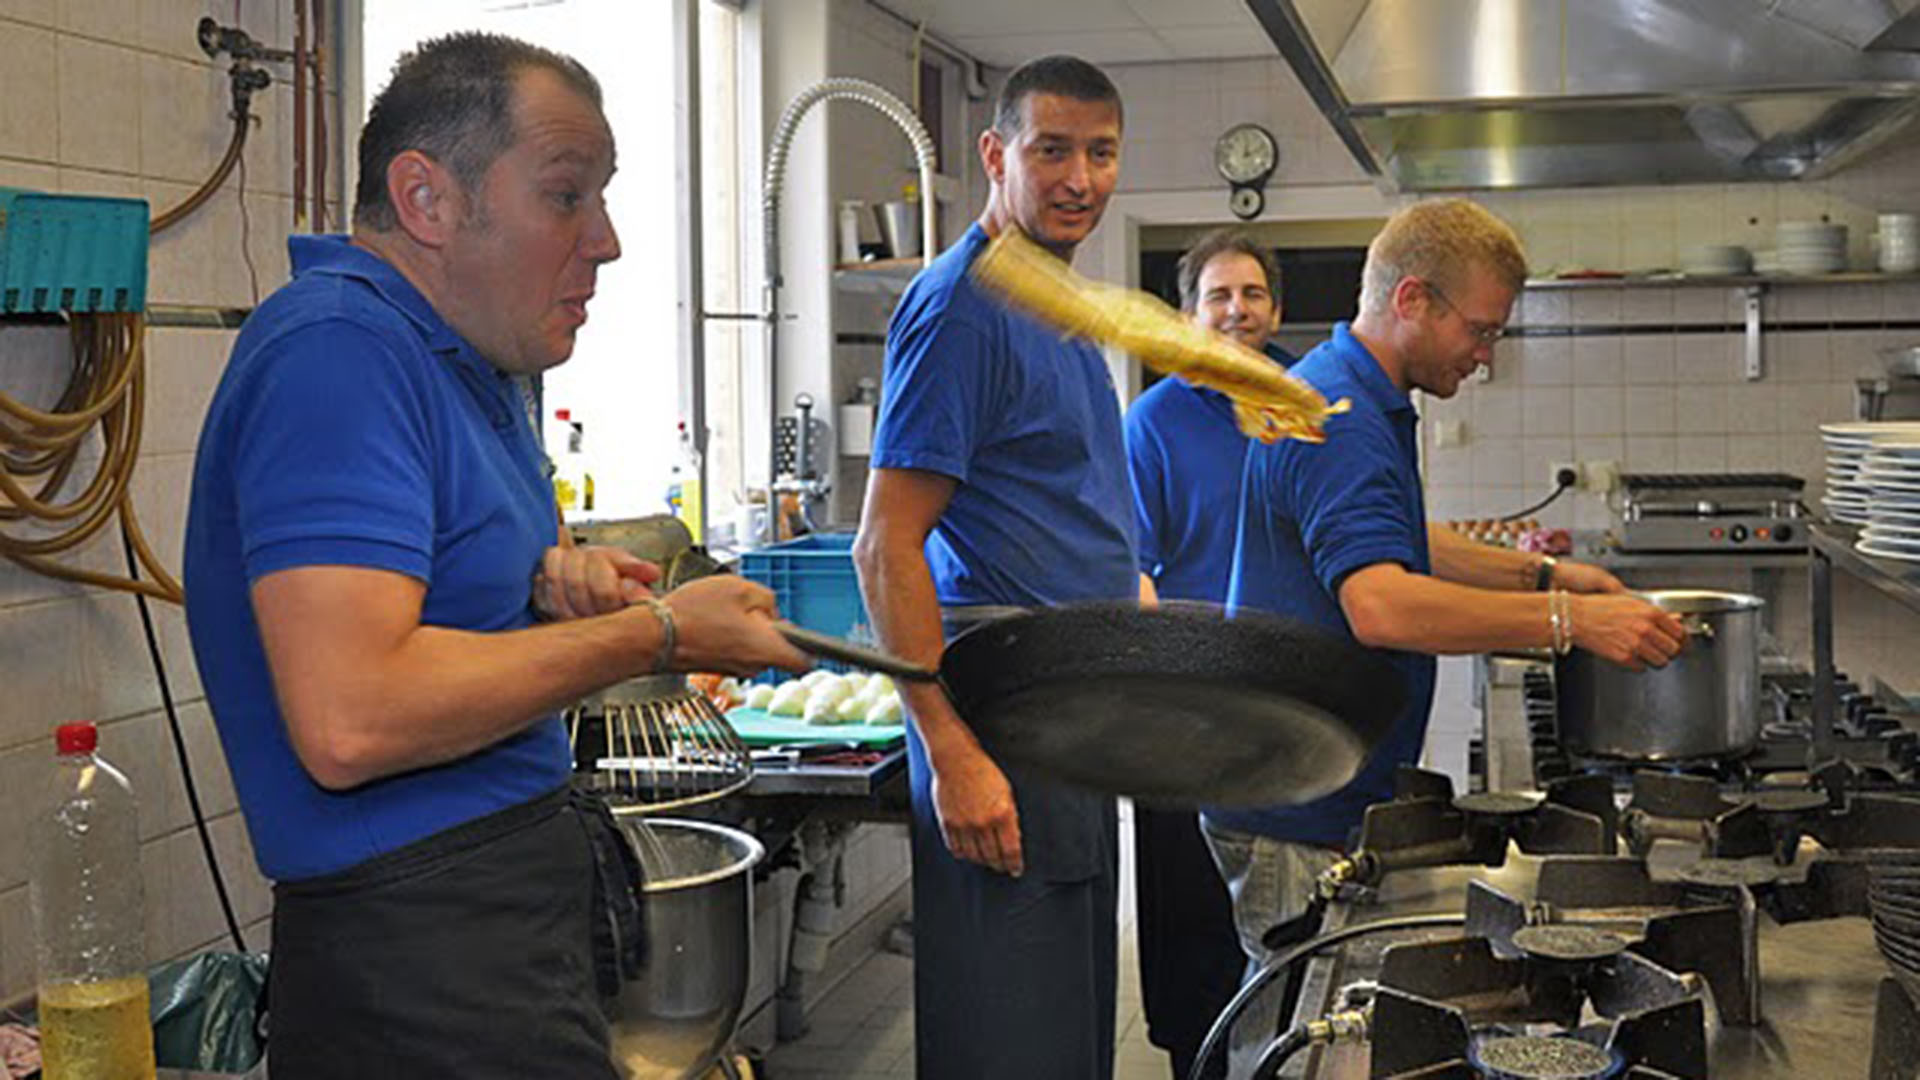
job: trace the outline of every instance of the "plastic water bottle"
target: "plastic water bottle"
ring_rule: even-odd
[[[51,807],[34,832],[34,867],[30,896],[37,951],[39,1014],[44,1080],[152,1080],[156,1073],[147,981],[144,972],[144,936],[136,804],[126,777],[95,754],[98,736],[93,724],[67,724],[56,729],[56,780]]]

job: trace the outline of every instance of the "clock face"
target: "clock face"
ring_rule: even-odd
[[[1217,140],[1215,152],[1216,165],[1221,175],[1230,183],[1241,184],[1257,182],[1272,172],[1277,163],[1277,147],[1272,135],[1263,128],[1254,124],[1241,124],[1230,129]]]
[[[1229,209],[1242,220],[1249,220],[1259,215],[1264,208],[1264,197],[1259,189],[1251,187],[1236,187],[1229,198]]]

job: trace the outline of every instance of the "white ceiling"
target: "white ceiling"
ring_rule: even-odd
[[[1009,67],[1049,53],[1071,53],[1097,63],[1117,63],[1275,56],[1277,52],[1242,0],[882,0],[885,6],[910,19],[926,18],[928,31],[992,65]]]

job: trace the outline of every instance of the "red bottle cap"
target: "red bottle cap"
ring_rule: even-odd
[[[559,409],[555,411],[555,419],[564,422],[571,420],[570,409]]]
[[[56,729],[56,744],[58,754],[65,756],[93,753],[97,746],[97,730],[92,723],[73,723],[61,725]]]

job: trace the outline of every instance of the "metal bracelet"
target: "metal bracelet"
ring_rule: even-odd
[[[1548,591],[1549,613],[1552,642],[1551,646],[1554,653],[1563,656],[1571,651],[1573,636],[1569,593],[1558,588]]]
[[[662,641],[652,672],[657,674],[670,670],[674,654],[677,648],[677,627],[672,609],[667,603],[655,597],[645,597],[638,602],[651,611],[661,626],[662,634]]]

